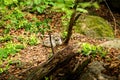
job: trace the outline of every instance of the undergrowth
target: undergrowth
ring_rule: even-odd
[[[94,57],[98,55],[102,56],[100,57],[105,57],[107,53],[107,52],[104,48],[100,46],[96,46],[88,43],[83,43],[81,46],[82,50],[81,51],[82,54],[86,56],[92,55]]]
[[[62,24],[63,26],[67,26],[69,23],[69,20],[73,11],[74,1],[76,0],[0,0],[0,32],[2,29],[2,31],[0,34],[0,44],[2,44],[2,46],[0,46],[0,59],[1,63],[0,64],[2,64],[3,59],[6,59],[9,55],[13,55],[17,53],[19,53],[20,50],[23,49],[29,45],[31,46],[36,45],[40,43],[39,38],[38,36],[37,38],[37,34],[41,33],[43,36],[49,29],[48,24],[50,20],[43,19],[45,20],[41,21],[37,18],[37,15],[46,14],[44,13],[53,12],[61,12],[66,14],[63,16],[62,17]],[[77,8],[77,12],[86,13],[88,12],[86,8],[89,7],[98,7],[97,3],[96,2],[92,3],[88,2],[85,3],[81,2]],[[19,34],[11,35],[11,31],[13,30],[17,31],[21,29],[25,29],[25,33],[26,32],[30,33],[27,35]],[[0,73],[5,71],[6,70],[7,70],[9,65],[6,65],[6,68],[0,67]],[[64,29],[62,34],[63,38],[66,38],[67,33],[65,30],[67,29]],[[86,46],[85,49],[82,51],[86,52]],[[92,51],[94,51],[94,47],[93,50],[89,49]],[[87,55],[89,54],[89,50],[88,52]],[[33,15],[28,15],[31,14]],[[15,39],[16,41],[13,40]],[[67,28],[69,27],[65,27]]]

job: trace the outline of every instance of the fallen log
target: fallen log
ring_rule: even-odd
[[[67,64],[71,59],[73,57],[78,54],[74,51],[74,47],[70,46],[67,46],[67,47],[53,55],[51,59],[50,59],[46,62],[41,65],[37,66],[37,67],[34,71],[29,74],[26,80],[41,80],[42,79],[48,74],[54,70],[58,68],[63,65]]]
[[[38,66],[33,70],[32,69],[32,73],[31,71],[30,73],[25,80],[42,80],[48,75],[49,75],[55,71],[59,69],[63,66],[67,65],[71,60],[72,58],[80,54],[77,53],[79,53],[78,50],[78,46],[67,46],[67,47],[58,52],[51,57],[53,58],[51,58],[44,63]],[[83,64],[79,64],[76,68],[77,69],[74,69],[73,73],[70,73],[70,77],[71,76],[75,78],[79,76],[81,74],[82,70],[84,70],[85,67],[89,64],[91,59],[89,58],[85,60],[81,63]],[[78,72],[78,76],[77,74]],[[72,78],[70,79],[72,80]]]

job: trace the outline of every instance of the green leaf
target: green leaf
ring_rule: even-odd
[[[7,58],[8,55],[6,50],[4,48],[0,48],[0,59],[5,58]]]
[[[85,9],[81,8],[77,8],[77,11],[84,13],[88,13],[89,12]]]
[[[24,45],[20,44],[19,44],[14,47],[17,49],[24,49],[26,47]]]
[[[65,4],[61,3],[60,2],[58,6],[58,3],[54,3],[56,4],[53,6],[53,9],[60,9],[65,8]]]
[[[12,4],[14,2],[11,0],[4,0],[4,4],[7,5]]]
[[[83,8],[91,7],[92,6],[90,2],[85,2],[83,3],[79,3],[79,5]]]
[[[14,3],[18,3],[18,0],[13,0]]]
[[[94,8],[95,7],[97,9],[101,8],[100,7],[98,3],[96,2],[95,2],[92,4]]]
[[[34,4],[36,5],[40,4],[42,0],[34,0]]]
[[[56,3],[64,3],[64,0],[56,0]]]

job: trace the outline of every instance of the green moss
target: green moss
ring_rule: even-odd
[[[91,37],[112,37],[113,39],[114,35],[113,30],[109,23],[107,23],[109,22],[104,19],[100,17],[96,16],[87,15],[83,15],[77,20],[75,28],[75,31],[79,33],[84,34]]]

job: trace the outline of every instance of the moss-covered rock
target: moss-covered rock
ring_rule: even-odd
[[[99,37],[112,37],[113,39],[114,35],[113,30],[109,23],[108,24],[108,20],[107,22],[106,20],[102,18],[97,16],[87,15],[81,15],[76,22],[75,31],[79,33],[83,34],[90,37],[96,37],[94,38]]]

